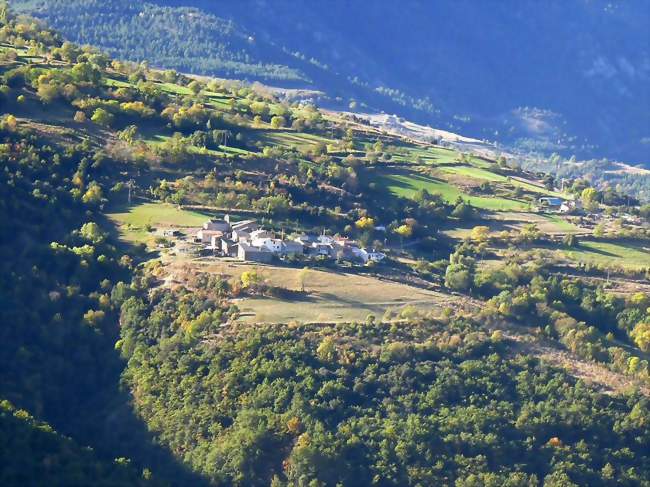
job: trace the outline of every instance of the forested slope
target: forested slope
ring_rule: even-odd
[[[405,2],[378,1],[353,3],[342,1],[307,3],[250,1],[160,0],[137,4],[120,0],[113,2],[45,0],[14,0],[15,6],[42,18],[77,42],[94,44],[121,58],[197,73],[259,79],[287,86],[315,87],[328,93],[330,106],[346,107],[353,99],[360,110],[377,109],[482,139],[496,140],[528,152],[559,153],[581,159],[606,158],[625,162],[649,164],[647,105],[650,101],[649,44],[645,28],[650,18],[650,6],[641,0],[621,2],[579,0],[540,2],[530,1],[498,4],[468,1]]]
[[[257,79],[307,82],[306,75],[298,68],[287,66],[293,58],[272,43],[263,41],[258,45],[244,28],[226,19],[191,8],[175,8],[160,6],[153,3],[134,4],[128,1],[106,2],[92,0],[80,2],[61,2],[53,4],[48,14],[48,23],[58,26],[71,41],[99,46],[106,52],[116,57],[136,61],[147,61],[157,66],[188,72],[220,75],[237,78],[248,77]],[[42,7],[38,2],[26,2],[18,7],[28,9]]]
[[[94,451],[87,447],[80,447],[71,438],[60,435],[48,424],[37,420],[26,411],[17,409],[8,401],[3,400],[0,405],[0,483],[7,486],[19,486],[38,485],[46,481],[49,485],[94,485],[103,486],[126,485],[160,485],[153,480],[151,470],[145,470],[141,473],[136,469],[132,468],[127,458],[117,458],[113,461],[98,458]]]
[[[119,176],[119,167],[88,136],[82,137],[72,131],[45,131],[33,119],[17,118],[6,113],[23,91],[27,81],[19,69],[2,88],[2,108],[5,113],[0,124],[2,171],[0,177],[0,219],[5,230],[0,237],[0,267],[3,277],[0,281],[0,360],[2,371],[0,379],[0,396],[4,402],[2,417],[2,478],[5,485],[33,485],[45,482],[62,485],[76,485],[102,481],[109,485],[132,485],[148,479],[157,484],[145,465],[130,466],[128,460],[113,461],[135,452],[146,454],[148,463],[163,458],[149,442],[148,434],[125,406],[127,398],[119,391],[118,382],[122,365],[112,347],[118,336],[116,298],[130,279],[133,260],[109,238],[102,211],[111,188]],[[23,35],[34,41],[53,43],[53,33],[33,31]],[[5,24],[3,31],[4,39],[15,39],[20,35]],[[77,80],[79,89],[89,88],[86,81]],[[92,444],[100,456],[85,448]],[[54,429],[75,439],[59,436]]]
[[[524,357],[513,357],[498,333],[488,336],[473,322],[462,320],[439,322],[418,318],[407,324],[362,323],[336,326],[285,326],[220,328],[231,312],[219,301],[226,295],[227,283],[213,282],[207,294],[158,292],[145,302],[131,298],[122,308],[124,329],[120,348],[129,360],[125,378],[136,393],[136,408],[169,447],[192,466],[220,484],[251,485],[539,485],[610,485],[613,481],[627,486],[646,482],[650,462],[645,447],[650,438],[643,420],[648,413],[648,400],[634,395],[624,400],[598,395],[564,374]]]

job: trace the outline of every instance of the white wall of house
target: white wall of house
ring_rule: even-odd
[[[333,242],[333,238],[326,235],[322,235],[318,237],[318,242],[322,244],[329,245],[331,245]]]
[[[246,231],[242,230],[234,230],[232,233],[232,237],[236,242],[243,241],[249,241],[250,239],[250,233]]]
[[[282,252],[282,240],[278,239],[270,238],[260,238],[251,240],[251,245],[254,247],[265,248],[274,253],[278,254]]]
[[[250,235],[252,240],[270,238],[274,237],[272,233],[266,230],[256,230],[250,233]]]
[[[216,231],[212,230],[208,230],[202,229],[197,232],[196,237],[201,243],[209,244],[211,241],[212,236],[215,235]],[[218,233],[221,235],[221,232]]]

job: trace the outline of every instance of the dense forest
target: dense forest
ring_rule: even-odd
[[[220,303],[227,291],[227,283],[210,281],[206,294],[157,292],[146,301],[131,297],[122,307],[123,338],[119,347],[129,363],[124,378],[137,395],[136,407],[164,442],[189,464],[222,485],[536,485],[542,481],[547,486],[582,485],[638,484],[647,480],[650,464],[645,447],[650,438],[644,424],[649,402],[638,395],[621,400],[599,396],[560,373],[524,357],[512,357],[497,332],[488,337],[476,324],[461,319],[438,323],[424,318],[402,325],[363,323],[335,326],[309,326],[220,329],[234,311]]]
[[[440,147],[424,147],[368,128],[352,118],[335,119],[311,105],[289,103],[240,83],[198,79],[116,60],[93,48],[77,46],[30,19],[12,17],[0,4],[0,223],[0,385],[0,482],[4,485],[295,485],[299,486],[410,485],[502,486],[650,485],[648,370],[650,295],[643,291],[615,293],[602,282],[611,275],[639,287],[647,281],[649,264],[633,269],[572,264],[549,257],[532,246],[555,244],[532,224],[497,234],[484,225],[496,204],[511,204],[524,213],[548,187],[513,180],[537,177],[504,160],[490,161]],[[171,213],[184,206],[208,208],[199,218],[222,216],[222,209],[258,218],[272,229],[344,234],[397,256],[382,264],[363,266],[342,262],[282,262],[283,269],[315,267],[331,276],[361,274],[380,283],[392,279],[437,290],[467,307],[431,304],[428,311],[407,306],[383,316],[370,313],[364,321],[249,323],[242,321],[242,300],[288,296],[310,307],[309,290],[268,284],[251,266],[234,279],[215,272],[194,272],[186,282],[169,277],[171,243],[147,219],[141,228],[118,228],[114,214],[123,208],[133,210],[144,203]],[[577,177],[567,182],[567,193],[598,214],[621,215],[615,227],[595,230],[595,243],[639,242],[647,246],[650,209],[617,190],[600,191]],[[436,170],[422,162],[433,154],[454,169],[493,177],[461,192],[435,174],[435,184],[452,195],[420,190],[394,197],[379,182],[384,170],[422,180]],[[512,329],[543,339],[585,364],[629,381],[630,387],[606,390],[536,356],[510,335]],[[473,226],[469,237],[455,241],[440,231],[449,224]],[[569,234],[561,249],[580,249],[580,239]],[[643,223],[626,227],[622,214]]]
[[[159,6],[152,3],[135,4],[124,1],[113,2],[109,5],[100,1],[84,1],[80,2],[61,2],[54,4],[47,19],[50,24],[58,26],[72,41],[99,46],[107,53],[116,57],[139,62],[145,61],[158,66],[185,72],[207,74],[219,74],[226,77],[292,81],[306,81],[306,75],[299,70],[285,65],[265,62],[265,59],[290,59],[289,55],[268,42],[256,47],[249,32],[232,22],[193,8],[175,8]],[[91,25],[85,24],[91,12],[97,16]],[[147,42],[143,42],[141,35],[147,33]]]

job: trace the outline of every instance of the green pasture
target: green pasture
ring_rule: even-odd
[[[646,268],[650,268],[650,246],[640,241],[626,241],[616,242],[594,241],[581,240],[579,244],[576,248],[563,251],[569,259],[579,262],[585,262],[604,265],[614,265],[632,269]]]
[[[517,200],[495,197],[473,196],[463,192],[458,188],[444,181],[422,175],[411,173],[377,173],[375,176],[375,182],[393,195],[408,198],[412,198],[416,192],[425,189],[429,192],[439,194],[447,202],[452,203],[456,201],[459,196],[479,208],[496,211],[512,211],[526,209],[526,203]]]
[[[200,227],[210,216],[198,212],[183,210],[174,205],[158,202],[136,204],[113,212],[107,215],[117,226],[122,237],[126,240],[138,242],[146,242],[151,236],[147,228],[151,227],[156,228],[161,226],[166,227]]]

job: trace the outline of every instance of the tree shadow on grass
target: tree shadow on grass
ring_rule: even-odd
[[[324,300],[334,302],[338,304],[351,307],[357,309],[362,309],[372,313],[378,313],[383,314],[383,307],[380,305],[373,305],[356,299],[346,298],[342,296],[329,293],[320,293],[320,295]]]
[[[575,249],[586,252],[614,258],[620,258],[620,256],[611,252],[601,249],[594,247],[578,244]]]

